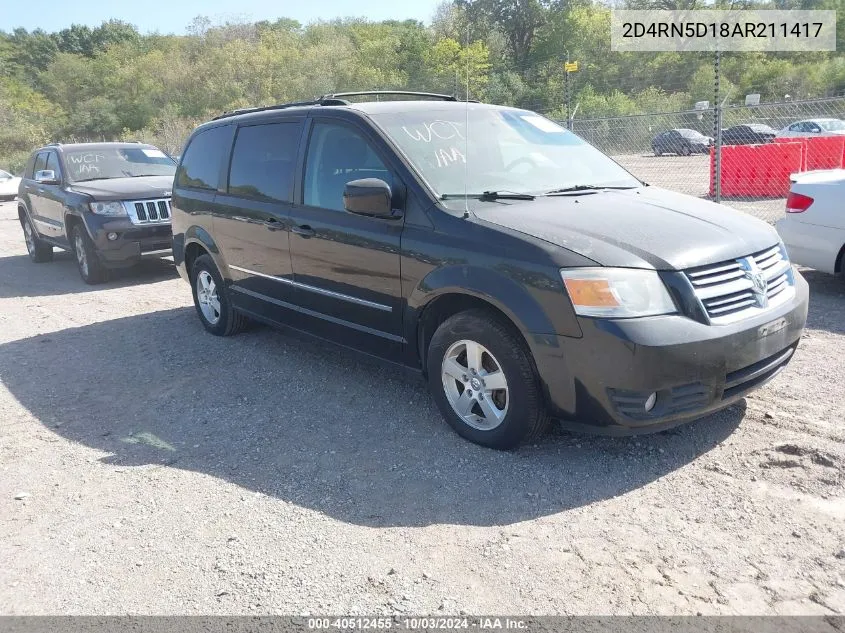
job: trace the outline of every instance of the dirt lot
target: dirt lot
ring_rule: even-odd
[[[809,328],[793,363],[777,379],[736,407],[671,432],[633,439],[601,439],[555,432],[540,443],[508,454],[478,448],[456,437],[441,420],[420,379],[289,333],[259,329],[228,340],[204,334],[190,302],[189,290],[167,263],[155,262],[96,289],[83,285],[68,255],[38,266],[28,261],[13,204],[1,204],[0,217],[0,614],[352,613],[645,614],[845,614],[845,282],[808,271],[812,292]]]

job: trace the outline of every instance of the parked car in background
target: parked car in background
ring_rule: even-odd
[[[693,129],[679,128],[681,129],[674,129],[658,134],[652,141],[652,149],[655,156],[660,156],[664,154],[675,154],[685,156],[696,153],[708,153],[713,143],[713,139]]]
[[[12,174],[3,170],[0,170],[0,201],[5,200],[12,200],[17,196],[21,178],[13,176]]]
[[[779,131],[777,137],[782,138],[845,135],[845,122],[840,119],[832,118],[822,118],[818,119],[809,119],[796,122]]]
[[[155,146],[137,143],[83,143],[79,144],[54,144],[37,149],[29,158],[19,191],[19,216],[31,260],[38,263],[52,260],[54,246],[74,253],[80,274],[86,283],[93,284],[105,281],[109,269],[131,266],[145,256],[171,256],[170,197],[176,164]]]
[[[767,125],[758,123],[752,123],[733,126],[723,130],[721,136],[723,145],[736,145],[763,144],[771,142],[776,138],[777,134],[776,130]]]
[[[790,190],[786,204],[786,216],[776,223],[776,227],[787,248],[790,257],[795,263],[813,268],[823,272],[845,274],[845,205],[845,169],[815,171],[793,175]]]
[[[251,109],[223,115],[198,127],[187,142],[173,185],[173,254],[180,275],[189,283],[199,321],[214,336],[233,336],[251,319],[307,332],[421,371],[444,418],[462,437],[489,447],[508,448],[540,435],[554,417],[570,428],[609,434],[631,434],[662,430],[728,406],[776,375],[791,359],[806,321],[809,287],[791,265],[773,227],[748,215],[698,198],[646,186],[605,155],[557,123],[525,109],[461,102],[445,95],[424,95],[428,100],[386,101],[379,92],[330,95],[312,102]],[[380,398],[379,387],[354,397]]]

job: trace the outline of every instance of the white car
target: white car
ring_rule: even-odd
[[[824,272],[845,274],[845,191],[845,169],[814,171],[793,175],[786,206],[787,215],[776,224],[777,230],[786,246],[790,259],[795,263]]]
[[[13,175],[3,170],[0,170],[0,201],[5,200],[12,200],[17,196],[21,178],[13,176]]]
[[[845,135],[845,121],[834,118],[821,118],[815,119],[798,121],[788,126],[777,133],[777,138],[828,136]]]

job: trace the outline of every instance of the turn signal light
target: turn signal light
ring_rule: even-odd
[[[807,210],[815,200],[813,198],[799,193],[789,192],[786,204],[786,213],[801,213]]]

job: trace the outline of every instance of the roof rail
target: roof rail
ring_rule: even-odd
[[[212,120],[217,120],[238,115],[256,112],[306,106],[321,105],[348,105],[347,101],[330,97],[321,97],[313,100],[294,102],[264,106],[237,109],[232,111],[222,113]]]
[[[448,101],[457,101],[456,96],[436,93],[408,91],[395,91],[391,90],[379,91],[367,91],[349,92],[335,93],[322,96],[320,100],[343,98],[353,96],[371,96],[394,95],[399,95],[423,97],[433,98]]]
[[[408,91],[359,91],[327,94],[312,100],[237,109],[222,113],[211,120],[218,120],[238,115],[264,111],[285,109],[293,107],[314,106],[318,105],[325,106],[334,106],[351,105],[344,97],[359,96],[371,96],[398,95],[423,97],[455,102],[459,100],[455,96],[435,93]],[[469,101],[478,102],[473,100]]]

